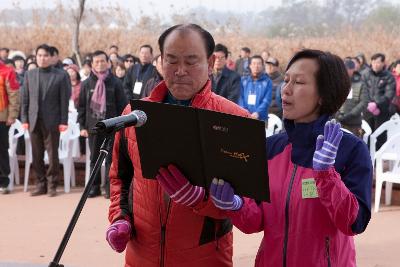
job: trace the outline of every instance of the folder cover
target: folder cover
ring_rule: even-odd
[[[237,195],[252,198],[259,201],[269,201],[269,186],[266,147],[265,122],[258,120],[197,108],[137,100],[131,100],[132,110],[143,110],[147,116],[147,121],[143,126],[136,128],[136,134],[143,177],[150,179],[155,179],[159,168],[171,164],[176,165],[192,184],[204,187],[208,190],[214,177],[228,181],[233,187]]]

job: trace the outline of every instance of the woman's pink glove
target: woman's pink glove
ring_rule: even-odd
[[[192,207],[197,205],[203,200],[205,195],[205,191],[203,187],[195,186],[191,185],[187,178],[180,172],[178,168],[171,164],[168,167],[168,169],[161,167],[158,174],[156,178],[161,186],[166,192],[174,202],[187,206]]]
[[[127,221],[123,219],[115,222],[108,227],[106,234],[106,239],[108,242],[111,248],[119,253],[123,252],[125,249],[129,240],[130,240],[131,232],[131,224]]]
[[[368,111],[372,113],[372,114],[376,116],[380,114],[380,110],[375,102],[369,102],[367,108]]]

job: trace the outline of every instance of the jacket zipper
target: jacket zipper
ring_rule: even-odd
[[[165,244],[166,226],[167,222],[171,204],[171,200],[169,198],[168,203],[167,212],[165,222],[162,222],[162,218],[160,216],[161,228],[161,232],[160,249],[161,257],[160,263],[160,267],[164,267],[165,255]]]
[[[326,252],[328,267],[331,267],[330,251],[330,239],[331,238],[327,237],[325,239],[325,244]]]
[[[291,177],[290,181],[287,195],[286,199],[285,210],[285,233],[284,237],[283,256],[283,267],[286,267],[287,265],[287,247],[288,241],[289,221],[289,208],[291,193],[293,185],[294,179],[297,169],[297,164],[295,164],[294,167]]]

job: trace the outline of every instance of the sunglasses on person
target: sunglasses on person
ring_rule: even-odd
[[[135,61],[132,59],[126,59],[125,62],[129,62],[133,63]]]

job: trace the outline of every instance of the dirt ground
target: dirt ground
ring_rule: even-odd
[[[0,267],[17,266],[32,267],[47,266],[52,260],[75,208],[83,191],[83,188],[74,188],[70,194],[61,194],[53,199],[46,196],[30,197],[28,193],[24,193],[21,186],[17,186],[15,191],[8,195],[0,195],[0,209],[2,213],[0,217]],[[123,266],[123,254],[116,253],[109,248],[105,238],[105,230],[108,226],[107,215],[109,201],[101,197],[93,199],[88,199],[69,242],[61,261],[67,267],[106,267]],[[357,257],[358,266],[365,267],[400,267],[400,230],[399,226],[400,216],[400,206],[393,206],[387,207],[383,205],[379,213],[374,213],[366,232],[356,237]],[[244,267],[253,266],[255,255],[263,234],[245,235],[235,229],[234,234],[234,266]]]

